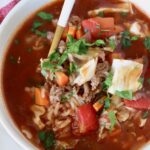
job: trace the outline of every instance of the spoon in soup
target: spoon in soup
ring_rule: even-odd
[[[51,45],[48,56],[49,56],[53,53],[54,53],[58,45],[64,30],[67,24],[72,10],[75,3],[75,0],[65,0],[60,16],[58,21],[55,33],[54,38]]]

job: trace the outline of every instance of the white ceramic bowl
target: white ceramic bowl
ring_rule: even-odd
[[[53,0],[21,0],[9,14],[0,26],[0,60],[1,60],[0,64],[1,68],[0,73],[2,72],[2,67],[3,61],[2,61],[5,56],[5,53],[10,41],[13,37],[17,30],[26,19],[34,12],[45,5],[51,2]],[[3,126],[12,138],[24,149],[29,150],[33,150],[38,149],[35,147],[27,140],[25,138],[20,132],[14,123],[6,107],[3,96],[2,85],[2,81],[0,84],[0,90],[1,94],[0,99],[0,121]],[[142,10],[147,13],[147,14],[150,18],[150,0],[130,0],[134,3]],[[148,145],[144,147],[144,150],[150,150],[150,146],[148,143]]]

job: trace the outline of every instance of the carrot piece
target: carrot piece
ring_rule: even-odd
[[[84,34],[82,28],[78,28],[80,29],[77,29],[76,34],[76,38],[79,39],[82,37],[83,37]]]
[[[41,89],[39,88],[35,88],[35,104],[42,106],[48,106],[49,105],[49,101],[47,97],[42,97],[41,93]]]
[[[97,110],[97,112],[102,109],[104,104],[101,104],[100,101],[97,101],[97,102],[93,104],[93,108],[94,108],[96,112]]]
[[[61,72],[57,72],[55,73],[56,77],[56,81],[59,86],[64,86],[69,82],[69,78],[65,73]]]
[[[68,33],[68,35],[72,35],[70,36],[75,37],[77,29],[77,27],[75,26],[69,26]]]
[[[62,37],[62,39],[66,39],[67,37],[69,27],[66,27],[64,30]]]

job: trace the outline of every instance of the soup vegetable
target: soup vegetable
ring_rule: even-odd
[[[8,108],[18,127],[23,134],[34,144],[40,149],[45,150],[57,149],[60,150],[70,149],[79,150],[136,150],[150,140],[150,133],[149,129],[150,123],[149,111],[150,105],[150,67],[149,63],[150,55],[150,28],[148,18],[144,15],[127,1],[97,0],[76,0],[76,4],[58,47],[54,53],[47,58],[48,51],[53,38],[59,15],[62,7],[63,1],[54,2],[48,6],[40,10],[26,21],[13,39],[8,50],[4,65],[3,81],[4,93]]]

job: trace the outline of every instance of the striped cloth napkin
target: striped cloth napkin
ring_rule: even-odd
[[[0,9],[0,24],[2,22],[5,17],[9,12],[20,0],[13,0],[5,6],[1,8]]]

